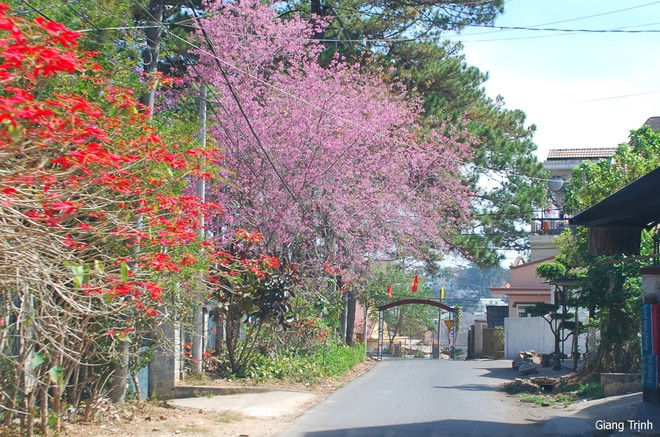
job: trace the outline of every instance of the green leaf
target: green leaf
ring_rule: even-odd
[[[129,344],[133,342],[128,334],[120,333],[121,334],[117,335],[117,340],[121,341],[119,342],[129,343]]]
[[[64,368],[61,366],[57,366],[52,368],[48,371],[50,381],[53,383],[58,383],[62,384],[63,383],[64,375]]]
[[[54,428],[57,423],[58,417],[57,413],[53,411],[53,412],[50,413],[47,424],[48,424],[49,427]]]
[[[128,266],[125,262],[121,262],[120,265],[120,274],[122,279],[124,283],[127,283],[129,278],[129,270],[130,270]]]
[[[89,281],[90,270],[89,266],[81,265],[68,265],[74,275],[73,279],[75,284],[78,288]]]
[[[32,368],[35,368],[42,364],[45,360],[45,355],[43,351],[33,353],[31,357],[30,362]]]
[[[101,261],[97,260],[94,260],[94,270],[98,273],[102,275],[104,275],[105,274],[104,265]]]

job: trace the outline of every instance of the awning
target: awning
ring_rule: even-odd
[[[626,226],[649,229],[655,226],[660,220],[660,167],[641,177],[605,199],[570,219],[570,223],[590,227],[607,226],[605,227]]]

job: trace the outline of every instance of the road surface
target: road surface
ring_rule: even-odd
[[[281,437],[390,436],[489,436],[511,436],[548,435],[543,426],[529,416],[514,397],[508,396],[498,388],[504,382],[516,376],[509,361],[461,361],[406,359],[391,359],[381,362],[366,374],[333,393],[323,402],[297,419],[282,433]],[[558,434],[556,428],[552,434]]]

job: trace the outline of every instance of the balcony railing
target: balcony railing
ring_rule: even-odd
[[[568,218],[540,218],[532,221],[531,226],[531,235],[558,235],[562,233],[565,229],[573,229],[576,227],[569,224]]]

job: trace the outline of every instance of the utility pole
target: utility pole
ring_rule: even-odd
[[[145,32],[147,47],[143,52],[143,59],[144,71],[149,79],[153,80],[157,70],[160,46],[163,33],[162,30],[162,23],[164,12],[164,0],[150,0],[146,11],[148,16],[146,22],[147,26]],[[156,87],[154,83],[142,98],[142,103],[149,108],[150,114],[153,114],[155,98]]]
[[[191,355],[192,357],[192,370],[193,374],[198,376],[202,374],[202,365],[204,346],[204,319],[206,313],[202,304],[202,298],[203,294],[198,290],[203,284],[201,276],[200,281],[195,297],[199,307],[195,309],[193,317],[193,331]],[[201,149],[204,150],[206,146],[207,112],[206,84],[202,84],[200,89],[199,112],[199,119],[200,123],[199,138]],[[201,177],[196,180],[196,194],[204,204],[205,200],[205,180]],[[199,220],[199,226],[198,235],[200,240],[205,240],[205,222],[204,213],[200,211]]]
[[[145,30],[145,34],[147,42],[147,48],[143,53],[143,63],[144,71],[152,77],[157,71],[157,66],[160,44],[162,36],[162,21],[164,9],[164,5],[163,0],[150,0],[148,8],[149,19],[147,20],[149,27]],[[118,348],[120,355],[120,359],[115,368],[110,396],[111,400],[116,403],[121,403],[125,401],[129,372],[129,358],[130,346],[128,342],[122,342]],[[141,101],[148,109],[149,118],[152,119],[153,115],[155,96],[155,85],[148,90],[147,94],[142,97]],[[140,215],[137,220],[138,229],[142,227],[142,216]]]

